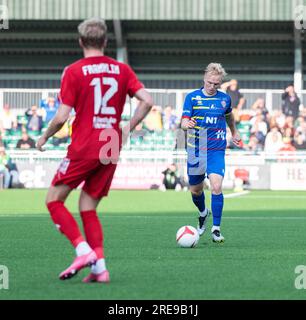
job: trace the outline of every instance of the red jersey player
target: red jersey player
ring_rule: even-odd
[[[66,158],[62,161],[49,189],[46,199],[46,204],[53,221],[58,228],[70,241],[75,248],[77,256],[69,267],[59,275],[60,279],[64,280],[73,277],[80,269],[91,265],[91,273],[82,281],[87,282],[109,282],[109,273],[106,268],[103,247],[103,231],[96,212],[97,206],[102,197],[107,196],[115,170],[122,142],[119,124],[127,94],[134,96],[139,100],[138,106],[128,125],[122,129],[124,138],[142,121],[152,107],[152,101],[151,97],[130,67],[104,55],[103,51],[106,44],[106,25],[103,20],[92,18],[81,23],[78,28],[79,34],[79,43],[84,53],[84,58],[66,67],[62,75],[60,97],[61,104],[56,114],[45,133],[40,137],[37,143],[38,150],[43,151],[43,146],[63,125],[67,120],[72,109],[74,109],[76,114],[72,129],[72,139]],[[84,182],[79,201],[79,208],[84,228],[86,240],[82,235],[76,221],[64,205],[65,201],[72,189],[76,188],[81,182]]]

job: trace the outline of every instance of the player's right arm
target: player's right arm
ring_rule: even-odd
[[[181,124],[181,128],[184,130],[193,129],[196,124],[196,120],[195,120],[192,118],[182,118]]]
[[[181,128],[184,130],[193,129],[196,124],[196,120],[192,118],[192,114],[193,110],[192,102],[190,94],[188,94],[185,99],[184,104],[181,123]]]

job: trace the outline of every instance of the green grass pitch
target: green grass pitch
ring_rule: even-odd
[[[192,203],[190,194],[186,192],[134,191],[112,191],[108,198],[102,200],[98,211],[104,228],[106,261],[111,275],[111,283],[107,285],[95,284],[84,284],[80,281],[88,273],[88,269],[82,271],[73,279],[65,281],[58,280],[58,274],[72,262],[74,252],[68,241],[55,229],[44,205],[45,190],[1,190],[0,195],[0,264],[9,267],[9,290],[0,289],[0,299],[200,299],[306,299],[306,290],[297,290],[294,285],[296,276],[294,268],[298,265],[306,265],[306,199],[305,192],[251,191],[248,195],[225,199],[222,230],[226,240],[224,244],[216,244],[211,241],[210,232],[205,233],[196,248],[186,249],[176,247],[175,236],[177,229],[186,224],[196,225],[197,213]],[[80,222],[77,207],[78,192],[74,191],[66,204]],[[210,205],[210,194],[206,192],[207,205]],[[210,217],[209,228],[213,221]]]

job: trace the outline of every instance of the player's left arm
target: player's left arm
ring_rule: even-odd
[[[68,119],[70,113],[72,109],[69,105],[61,104],[57,111],[56,115],[55,116],[50,123],[47,129],[44,133],[38,140],[36,146],[36,148],[40,151],[44,151],[43,146],[48,140],[51,137],[62,128],[62,127]]]
[[[232,136],[233,142],[235,145],[239,147],[241,142],[241,138],[239,133],[235,125],[235,121],[232,112],[225,114],[226,123],[230,129]]]

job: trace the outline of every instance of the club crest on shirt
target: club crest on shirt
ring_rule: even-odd
[[[222,100],[224,101],[221,101],[221,104],[224,109],[226,106],[226,101]]]

